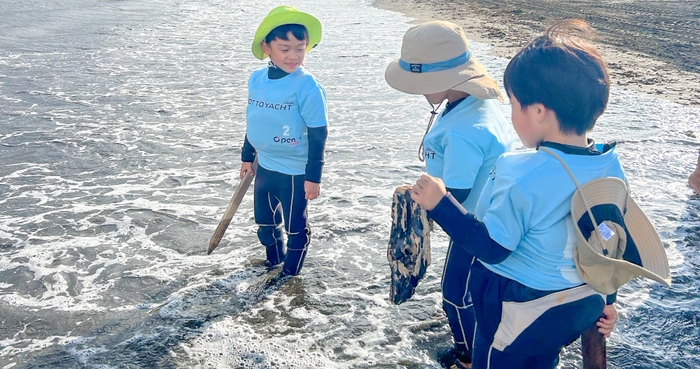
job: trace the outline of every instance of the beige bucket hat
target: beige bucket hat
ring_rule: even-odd
[[[476,60],[471,51],[465,35],[461,27],[453,23],[444,21],[430,21],[409,28],[403,38],[400,58],[390,62],[385,71],[385,78],[388,84],[393,88],[406,93],[423,95],[452,90],[462,91],[481,99],[504,99],[497,82],[489,76],[484,66]]]
[[[577,238],[577,247],[574,255],[577,268],[584,281],[599,293],[612,294],[621,286],[636,276],[642,276],[670,286],[671,280],[668,262],[664,247],[656,231],[642,211],[629,194],[626,184],[621,179],[609,177],[593,180],[579,187],[571,201],[571,214]],[[596,222],[604,224],[598,227],[598,231],[594,231],[588,212],[588,205]],[[609,219],[602,222],[597,219]]]

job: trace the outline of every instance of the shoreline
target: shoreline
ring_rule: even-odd
[[[375,0],[374,7],[401,13],[415,19],[412,24],[432,20],[446,20],[461,25],[468,39],[490,45],[490,54],[500,57],[510,58],[533,38],[542,34],[545,29],[556,20],[574,17],[584,19],[594,28],[596,37],[592,40],[607,62],[612,87],[633,90],[688,106],[700,107],[700,50],[700,30],[694,28],[698,22],[683,4],[692,9],[688,2],[659,2],[647,7],[648,2],[638,3],[628,2],[623,5],[607,0],[577,2],[582,4],[577,9],[572,1],[520,0],[503,1],[475,0]],[[643,18],[654,22],[634,22],[638,18]],[[674,32],[686,32],[687,35],[674,35]],[[674,25],[668,25],[669,20],[676,20]],[[649,42],[650,37],[657,42]],[[685,24],[692,28],[685,29]]]

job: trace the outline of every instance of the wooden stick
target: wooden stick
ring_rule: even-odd
[[[597,327],[594,325],[582,334],[581,339],[583,362],[583,369],[603,369],[607,368],[606,359],[606,341],[602,334],[598,332]]]
[[[207,253],[209,255],[219,244],[233,217],[252,182],[254,175],[248,172],[240,181],[238,186],[232,197],[230,202],[212,237],[210,240]],[[253,164],[254,170],[257,170],[257,156]]]

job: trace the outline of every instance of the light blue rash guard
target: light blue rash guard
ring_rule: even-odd
[[[316,78],[302,67],[281,79],[269,79],[268,74],[268,67],[266,66],[251,74],[248,85],[247,125],[246,136],[258,155],[258,164],[266,169],[290,175],[304,175],[308,157],[309,146],[307,128],[323,127],[327,125],[327,95],[325,90]]]
[[[511,126],[500,110],[499,101],[492,99],[481,100],[469,95],[447,114],[440,114],[424,139],[424,155],[428,174],[442,179],[446,187],[458,189],[472,189],[469,195],[462,205],[470,212],[474,211],[480,193],[497,158],[502,154],[513,150],[514,135]]]
[[[482,191],[475,213],[476,217],[485,224],[491,239],[512,252],[505,260],[497,264],[482,263],[493,272],[538,290],[558,290],[577,286],[584,283],[576,269],[573,254],[576,238],[570,212],[570,201],[576,187],[570,176],[557,159],[542,150],[517,153],[507,153],[497,160],[494,172]],[[626,178],[617,154],[612,147],[607,150],[601,145],[596,145],[601,155],[580,155],[563,152],[554,147],[548,147],[565,161],[580,184],[602,177],[617,177],[626,182]]]

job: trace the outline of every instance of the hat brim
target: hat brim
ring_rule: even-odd
[[[454,68],[441,71],[424,73],[415,73],[407,71],[401,68],[398,59],[391,61],[385,70],[385,79],[391,87],[405,93],[423,95],[453,90],[462,91],[480,99],[496,99],[503,100],[502,94],[496,81],[489,76],[485,67],[472,57],[468,62]]]
[[[670,271],[667,258],[663,244],[653,226],[636,203],[628,193],[626,185],[623,181],[617,178],[602,178],[587,183],[581,186],[579,191],[585,198],[589,206],[593,207],[603,204],[615,204],[623,216],[626,230],[637,249],[641,262],[641,266],[626,260],[609,258],[601,254],[590,245],[578,226],[573,227],[576,229],[578,253],[585,252],[588,262],[593,261],[595,265],[591,268],[613,268],[617,274],[626,274],[631,276],[628,280],[635,276],[643,276],[669,286],[671,282]],[[571,204],[571,215],[575,224],[587,211],[587,207],[580,196],[573,196]],[[611,287],[609,293],[615,292],[616,287]],[[599,222],[603,220],[595,220]]]
[[[252,54],[261,61],[267,57],[262,48],[261,43],[272,30],[279,26],[287,24],[299,24],[305,27],[308,33],[309,41],[306,52],[309,52],[320,43],[322,36],[322,27],[320,21],[310,14],[297,11],[269,15],[263,20],[257,29],[251,46]]]

